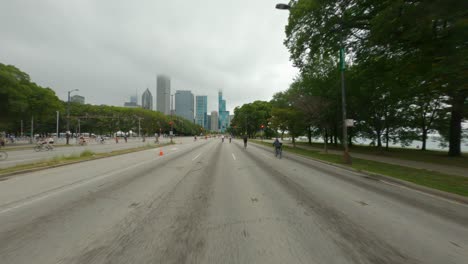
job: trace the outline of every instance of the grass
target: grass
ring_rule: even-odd
[[[451,175],[420,169],[410,168],[408,167],[373,161],[363,159],[353,158],[353,163],[350,167],[360,171],[362,171],[384,175],[407,181],[416,184],[427,187],[468,197],[468,177]],[[341,155],[323,153],[316,150],[308,150],[299,148],[295,148],[287,146],[282,146],[285,151],[316,159],[338,164],[340,165],[344,165]],[[271,144],[265,142],[255,141],[253,142],[271,147]]]
[[[170,143],[166,144],[154,145],[148,144],[144,146],[135,148],[120,150],[113,151],[108,153],[94,153],[93,151],[87,150],[82,151],[80,154],[75,154],[67,156],[62,155],[60,156],[56,156],[50,160],[44,161],[28,164],[21,164],[16,166],[3,169],[0,169],[0,178],[4,176],[8,176],[9,173],[26,171],[34,169],[43,168],[47,168],[52,166],[56,166],[91,160],[108,157],[130,153],[144,150],[154,148],[170,145]]]
[[[350,153],[357,153],[381,156],[385,157],[430,163],[444,165],[468,168],[468,153],[463,153],[463,157],[449,157],[446,151],[427,150],[423,151],[416,149],[406,148],[390,147],[388,151],[384,148],[380,149],[376,147],[357,145],[350,146]],[[324,143],[314,143],[310,144],[306,142],[296,142],[296,145],[302,147],[308,147],[320,149],[324,148]],[[342,151],[342,147],[329,144],[326,147],[330,150],[335,150]]]

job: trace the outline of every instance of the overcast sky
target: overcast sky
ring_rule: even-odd
[[[100,0],[0,0],[0,63],[14,65],[30,75],[33,81],[42,86],[51,87],[61,99],[66,100],[68,90],[80,89],[79,94],[85,96],[87,103],[122,106],[137,90],[140,103],[142,92],[148,87],[155,97],[155,74],[165,74],[171,77],[171,92],[178,90],[191,90],[196,95],[208,95],[208,111],[217,110],[217,91],[222,88],[230,112],[234,107],[256,100],[269,100],[274,93],[287,89],[297,72],[289,60],[289,54],[283,43],[285,37],[284,28],[287,22],[288,12],[274,9],[277,0],[140,0],[136,1]]]

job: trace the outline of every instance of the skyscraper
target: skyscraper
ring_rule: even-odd
[[[156,100],[157,104],[156,106],[156,110],[168,115],[170,114],[170,95],[171,91],[170,86],[170,79],[168,76],[162,75],[158,75],[157,78],[157,90],[156,94],[157,96]]]
[[[175,94],[175,113],[176,115],[184,118],[192,122],[194,121],[194,97],[191,91],[178,90]]]
[[[148,88],[147,88],[143,94],[142,95],[141,104],[142,102],[142,108],[146,109],[153,110],[153,98],[151,93]]]
[[[207,96],[196,96],[196,118],[195,116],[196,123],[206,129],[208,129],[207,110]]]
[[[213,131],[219,131],[218,126],[219,121],[218,116],[218,112],[216,111],[212,111],[211,114],[211,125],[210,130]]]
[[[219,120],[218,125],[220,132],[224,133],[229,126],[230,125],[229,120],[229,111],[226,111],[226,102],[223,98],[222,95],[222,91],[219,91],[218,95],[219,109]]]

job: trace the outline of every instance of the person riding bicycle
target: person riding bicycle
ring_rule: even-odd
[[[279,141],[279,137],[278,139],[277,137],[273,143],[274,148],[275,146],[275,155],[278,155],[278,152],[279,154],[282,148],[282,143]]]
[[[53,138],[49,136],[46,140],[46,144],[52,149],[53,149],[54,140]]]

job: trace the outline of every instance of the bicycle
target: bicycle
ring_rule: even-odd
[[[53,147],[51,145],[47,144],[38,144],[38,145],[34,147],[34,150],[37,152],[44,150],[46,151],[53,150]]]
[[[278,147],[275,147],[275,157],[278,157],[278,155],[280,160],[282,157],[282,146]]]
[[[7,152],[3,151],[0,151],[0,161],[6,160],[8,156]]]

